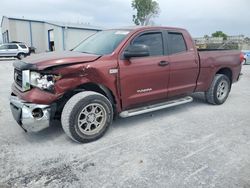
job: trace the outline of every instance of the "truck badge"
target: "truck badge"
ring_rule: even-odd
[[[143,93],[152,91],[152,88],[145,88],[147,89],[143,89],[137,90],[137,93]]]

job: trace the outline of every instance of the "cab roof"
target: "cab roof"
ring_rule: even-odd
[[[162,29],[177,30],[183,30],[181,31],[185,30],[185,31],[187,30],[182,28],[176,27],[160,26],[124,26],[126,27],[114,28],[113,29],[127,30],[134,31],[138,30],[138,31],[142,30],[155,29]]]

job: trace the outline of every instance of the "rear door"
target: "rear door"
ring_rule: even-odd
[[[169,51],[170,73],[170,78],[168,88],[168,97],[170,97],[187,94],[193,92],[196,86],[196,83],[199,72],[199,60],[195,51],[192,45],[186,43],[184,36],[185,33],[173,31],[166,31],[165,33],[167,37],[166,38],[166,42],[168,46]]]
[[[16,56],[18,52],[18,46],[15,44],[9,44],[8,47],[8,52],[9,56]]]
[[[166,98],[167,96],[167,88],[169,77],[169,67],[166,63],[164,66],[164,62],[168,62],[168,57],[164,54],[165,50],[163,39],[163,33],[160,31],[147,31],[136,35],[132,40],[128,41],[127,47],[130,44],[143,44],[148,46],[150,51],[150,56],[144,57],[137,57],[129,59],[130,60],[120,58],[119,63],[119,71],[121,95],[123,107],[123,109],[127,109],[136,106],[141,105],[145,105],[150,102]]]

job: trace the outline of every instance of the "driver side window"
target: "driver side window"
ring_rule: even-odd
[[[141,35],[134,39],[135,40],[131,43],[137,45],[139,44],[142,45],[147,45],[149,48],[150,56],[159,56],[163,55],[163,45],[162,34],[160,32],[157,32],[153,33],[146,33]]]
[[[4,50],[8,49],[7,45],[4,45],[0,46],[1,51],[2,50]]]

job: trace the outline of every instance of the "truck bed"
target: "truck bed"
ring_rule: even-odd
[[[200,59],[200,64],[201,68],[211,66],[209,67],[226,66],[224,67],[232,66],[236,66],[241,67],[240,57],[240,51],[236,50],[225,50],[217,49],[213,50],[209,49],[204,49],[206,50],[198,50],[198,52]]]
[[[197,82],[197,86],[196,91],[203,91],[208,89],[213,79],[212,75],[216,74],[215,70],[222,70],[229,71],[232,75],[232,82],[236,82],[238,79],[240,72],[241,72],[240,51],[234,50],[227,50],[217,49],[213,50],[209,49],[210,50],[204,49],[206,50],[201,49],[203,50],[198,50],[198,53],[200,61],[200,73]]]

